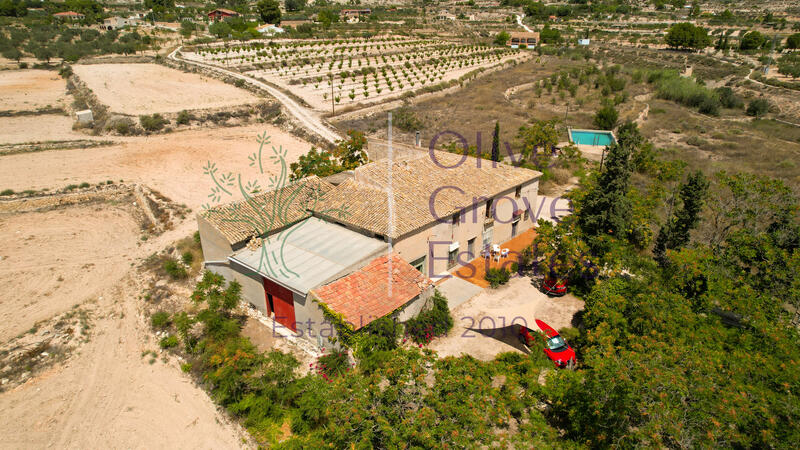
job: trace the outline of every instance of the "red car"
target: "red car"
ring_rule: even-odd
[[[558,332],[542,321],[536,319],[536,324],[545,333],[545,343],[544,352],[558,368],[574,368],[576,361],[576,356],[574,351],[569,345],[564,338],[559,335]],[[526,346],[531,347],[535,341],[534,332],[524,326],[520,326],[520,338]]]
[[[554,278],[548,278],[543,279],[542,286],[542,290],[547,294],[553,296],[562,296],[566,294],[567,288],[567,284],[566,280],[561,280]]]

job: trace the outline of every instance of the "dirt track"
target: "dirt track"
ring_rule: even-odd
[[[300,123],[304,127],[308,129],[313,133],[317,134],[327,141],[332,143],[342,138],[337,132],[323,123],[323,122],[317,114],[300,105],[278,89],[250,77],[211,65],[182,59],[179,56],[180,46],[167,57],[172,60],[194,65],[215,71],[225,75],[239,79],[251,84],[267,92],[281,102],[284,106]]]

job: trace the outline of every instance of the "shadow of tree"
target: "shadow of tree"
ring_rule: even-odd
[[[523,345],[519,337],[519,333],[520,325],[515,324],[509,326],[494,328],[485,328],[481,327],[477,328],[467,328],[467,332],[465,332],[465,337],[467,337],[466,333],[471,331],[504,343],[526,354],[531,354],[530,350],[527,346]]]

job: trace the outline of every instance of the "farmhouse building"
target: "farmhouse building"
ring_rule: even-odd
[[[267,35],[273,35],[283,33],[286,31],[283,28],[273,24],[265,24],[257,27],[256,29],[260,34]]]
[[[507,45],[513,48],[518,48],[523,45],[527,46],[529,48],[533,48],[538,43],[539,39],[539,32],[511,32]]]
[[[313,176],[237,202],[208,209],[197,216],[206,267],[242,284],[242,297],[265,314],[273,316],[277,323],[323,347],[334,333],[327,318],[332,314],[345,320],[356,330],[385,315],[403,322],[428,306],[433,281],[449,277],[450,273],[478,256],[484,248],[506,241],[534,226],[540,172],[449,153],[414,151],[395,161],[377,160],[331,179],[336,184]]]
[[[237,17],[241,14],[235,11],[227,9],[218,8],[208,13],[207,15],[210,20],[217,21],[225,19],[231,17]]]
[[[346,18],[355,17],[367,16],[371,14],[371,9],[344,9],[340,11],[340,15]]]
[[[83,20],[86,16],[83,14],[72,11],[68,11],[64,12],[53,13],[53,17],[60,20],[70,21],[79,20]]]
[[[114,17],[106,18],[103,22],[103,29],[110,30],[120,29],[129,26],[135,26],[140,23],[140,19],[135,16],[133,16],[126,18],[116,16]]]

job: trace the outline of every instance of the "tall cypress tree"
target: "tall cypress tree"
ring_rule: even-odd
[[[690,174],[685,183],[681,186],[679,194],[682,204],[659,230],[653,252],[656,259],[662,264],[666,263],[666,249],[678,249],[688,244],[690,237],[690,231],[698,225],[699,219],[709,186],[709,182],[700,170]]]
[[[610,145],[607,150],[606,163],[602,173],[598,176],[596,185],[586,196],[581,203],[578,214],[578,223],[584,233],[590,237],[606,234],[617,236],[624,236],[629,227],[632,210],[632,204],[627,195],[629,188],[632,169],[631,160],[631,146],[619,142]]]
[[[500,158],[500,152],[499,147],[500,149],[499,134],[499,122],[496,122],[494,131],[493,135],[491,155],[491,160],[495,162],[499,162]]]

